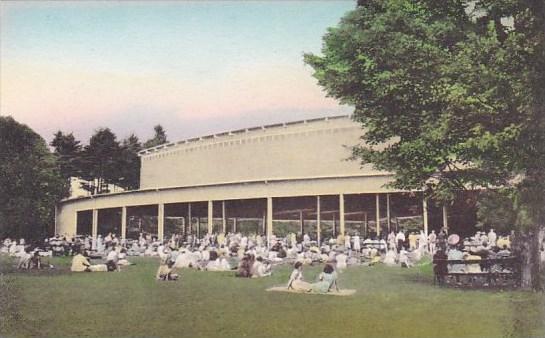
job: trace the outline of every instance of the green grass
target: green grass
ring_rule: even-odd
[[[343,297],[265,292],[267,287],[286,283],[291,267],[285,266],[276,268],[272,277],[258,280],[234,278],[233,273],[218,273],[183,270],[181,280],[174,282],[158,282],[153,279],[159,261],[151,258],[132,258],[138,265],[125,268],[121,273],[70,273],[66,271],[70,259],[52,259],[57,269],[36,273],[16,273],[11,271],[5,258],[0,258],[0,269],[4,274],[0,279],[0,336],[74,337],[79,336],[106,337],[365,337],[545,337],[545,299],[542,294],[515,292],[469,291],[433,287],[430,266],[408,269],[390,268],[382,266],[350,268],[340,275],[339,283],[342,288],[358,289],[354,296]],[[318,274],[320,267],[307,267],[304,272],[308,281]]]

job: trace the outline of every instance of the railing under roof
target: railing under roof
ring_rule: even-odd
[[[265,130],[296,125],[312,123],[322,121],[350,118],[350,115],[337,115],[333,116],[294,121],[282,123],[278,123],[248,128],[239,129],[231,131],[227,131],[183,140],[163,144],[149,148],[141,150],[138,154],[140,156],[160,151],[167,148],[177,145],[191,143],[211,139],[233,135],[251,132],[258,130]]]

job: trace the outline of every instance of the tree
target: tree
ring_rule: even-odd
[[[83,179],[92,180],[97,179],[98,183],[96,187],[87,187],[94,193],[100,193],[107,192],[107,184],[118,184],[122,176],[120,168],[121,164],[121,148],[115,134],[108,128],[100,128],[91,137],[88,145],[84,149],[83,164],[86,169],[82,174]]]
[[[140,170],[140,159],[138,156],[138,152],[143,149],[137,136],[132,133],[130,136],[122,141],[121,148],[121,162],[120,169],[121,171],[119,185],[130,190],[139,188]]]
[[[167,138],[166,133],[161,125],[156,125],[154,128],[155,133],[154,137],[148,140],[144,143],[143,148],[149,148],[166,143],[168,142]]]
[[[54,138],[50,144],[54,148],[54,152],[58,159],[61,174],[65,179],[69,179],[71,177],[79,177],[81,172],[81,166],[82,146],[79,141],[75,139],[73,133],[64,134],[60,131],[54,134]]]
[[[365,129],[361,145],[354,148],[353,155],[363,163],[373,163],[376,168],[393,172],[395,180],[392,185],[404,189],[424,189],[427,195],[445,201],[451,199],[457,190],[471,188],[510,188],[518,228],[535,233],[545,222],[545,85],[545,3],[540,0],[485,0],[479,1],[447,0],[439,2],[431,0],[359,0],[359,8],[348,13],[336,28],[331,28],[324,37],[323,56],[307,54],[304,60],[315,69],[314,75],[329,95],[354,107],[354,117]],[[537,257],[535,242],[527,263],[535,265]],[[538,289],[536,273],[524,280]],[[466,10],[473,5],[477,6],[475,11]]]
[[[66,180],[61,176],[59,166],[54,155],[50,152],[45,141],[40,136],[25,125],[18,123],[11,117],[0,117],[0,237],[24,238],[37,239],[51,233],[54,220],[55,203],[68,194],[68,186]]]

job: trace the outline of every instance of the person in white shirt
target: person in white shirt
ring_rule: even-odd
[[[118,264],[118,253],[115,247],[113,247],[108,254],[106,260],[106,264],[108,268],[108,271],[120,271],[120,268]]]
[[[360,253],[361,249],[360,237],[357,232],[353,237],[352,235],[353,245],[353,250],[359,253]]]
[[[257,257],[253,264],[251,271],[251,277],[254,278],[258,278],[270,276],[272,272],[271,269],[271,265],[269,264],[265,264],[262,257]]]
[[[496,247],[497,235],[494,231],[494,229],[490,229],[490,230],[487,237],[488,237],[488,243],[490,247]]]
[[[395,249],[390,248],[386,254],[384,258],[383,263],[388,266],[395,266],[396,264],[397,255]]]
[[[351,241],[350,243],[351,238],[350,235],[346,234],[344,237],[344,245],[347,250],[351,250]]]
[[[347,260],[348,256],[341,251],[335,256],[336,264],[336,269],[339,271],[341,271],[347,268]]]
[[[402,230],[399,230],[398,234],[396,235],[397,249],[399,253],[404,246],[404,244],[406,239],[405,235]]]
[[[428,238],[426,234],[425,234],[423,230],[421,230],[420,233],[418,241],[418,248],[422,254],[428,252]]]
[[[304,245],[308,245],[310,244],[310,240],[311,240],[309,235],[306,232],[303,237],[303,241]]]
[[[433,255],[435,254],[436,250],[436,245],[437,237],[434,229],[432,232],[428,235],[428,239],[430,254]]]
[[[294,269],[291,274],[289,279],[287,288],[290,289],[297,291],[302,291],[307,292],[311,291],[311,284],[303,280],[303,276],[302,272],[303,266],[302,262],[296,262],[294,266]]]
[[[399,253],[399,262],[401,265],[401,267],[409,268],[412,267],[412,264],[409,259],[408,254],[406,250],[402,248]]]

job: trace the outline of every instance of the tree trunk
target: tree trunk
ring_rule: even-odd
[[[521,270],[521,288],[527,290],[540,291],[544,291],[543,278],[543,273],[545,272],[541,259],[541,248],[543,244],[543,233],[544,229],[543,226],[535,226],[528,230],[528,232],[522,235],[521,242],[521,248],[520,252],[522,265]]]

